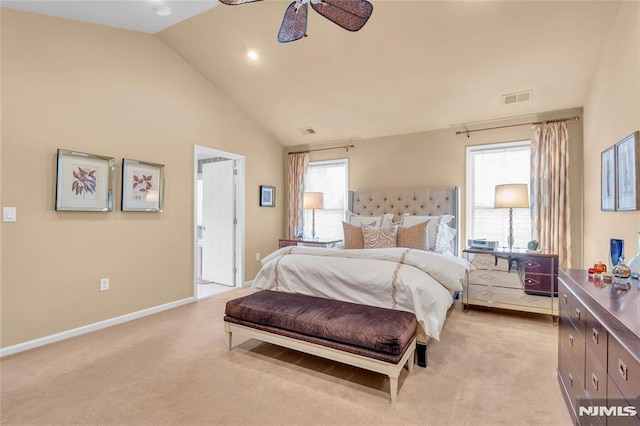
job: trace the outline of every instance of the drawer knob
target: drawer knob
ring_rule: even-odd
[[[567,294],[563,294],[563,301],[565,305],[568,304],[568,298]]]
[[[625,381],[628,380],[628,371],[627,367],[620,358],[619,360],[618,358],[618,371]]]
[[[570,333],[568,336],[570,344],[573,348],[574,345],[574,338]]]
[[[598,379],[594,372],[593,374],[592,372],[592,384],[595,390],[597,391],[598,389]]]
[[[595,343],[598,344],[599,336],[599,335],[598,331],[594,328],[592,330],[592,338]]]
[[[575,316],[577,320],[580,320],[581,318],[581,313],[579,308],[576,308],[575,311]]]
[[[568,374],[568,375],[570,386],[573,387],[574,383],[574,379],[571,373]]]

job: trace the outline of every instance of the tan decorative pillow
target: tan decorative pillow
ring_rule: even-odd
[[[360,225],[354,225],[347,223],[343,221],[343,232],[344,236],[343,241],[345,249],[364,249],[364,239],[362,230]],[[368,225],[374,226],[375,220]]]
[[[396,246],[422,250],[428,250],[427,231],[427,226],[429,222],[425,221],[412,226],[398,226]]]
[[[396,247],[397,231],[397,226],[374,227],[372,226],[362,225],[362,231],[364,239],[364,249],[379,248],[387,248]]]

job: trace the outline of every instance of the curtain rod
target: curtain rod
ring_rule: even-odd
[[[576,121],[580,120],[580,116],[573,116],[571,117],[563,118],[543,121],[533,122],[518,124],[499,126],[472,130],[460,131],[456,131],[456,135],[465,134],[469,137],[469,134],[474,132],[506,128],[519,126],[530,125],[546,124],[560,122],[572,121]]]
[[[291,152],[288,153],[289,155],[296,154],[312,152],[319,151],[337,149],[345,149],[347,153],[348,152],[350,148],[355,148],[355,145],[347,145],[343,146],[333,147],[328,148],[324,148],[312,149],[303,151]]]

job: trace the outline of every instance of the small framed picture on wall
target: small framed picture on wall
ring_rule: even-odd
[[[616,171],[615,167],[616,163],[615,158],[615,146],[611,146],[611,147],[603,151],[601,155],[601,211],[614,211],[615,209],[616,198],[615,194],[616,186],[615,182],[616,178]]]
[[[261,185],[260,188],[260,206],[265,207],[275,207],[275,187],[271,186]]]
[[[128,159],[123,159],[122,170],[122,194],[121,211],[162,212],[164,199],[164,165],[159,164]]]
[[[640,209],[640,132],[637,131],[622,140],[615,145],[616,177],[616,210],[623,211],[631,211]]]

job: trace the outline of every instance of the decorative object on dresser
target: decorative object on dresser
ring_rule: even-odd
[[[529,196],[527,186],[527,184],[504,184],[495,186],[495,197],[494,208],[509,208],[509,232],[508,243],[509,251],[513,249],[514,240],[513,233],[513,208],[529,208]]]
[[[280,248],[291,246],[311,246],[327,248],[333,248],[343,241],[339,239],[319,239],[307,240],[303,238],[301,239],[278,239],[279,247]]]
[[[640,392],[640,319],[636,313],[640,302],[640,290],[637,285],[630,286],[628,290],[618,290],[612,285],[588,277],[587,271],[574,269],[559,269],[559,300],[560,310],[558,336],[558,378],[563,396],[575,424],[639,425],[640,421],[638,404]]]
[[[312,239],[316,239],[315,224],[315,209],[324,209],[324,196],[322,192],[305,192],[303,198],[303,210],[312,210]]]
[[[609,270],[615,266],[619,263],[621,258],[624,257],[624,240],[620,239],[611,238],[609,245]]]
[[[554,254],[528,252],[523,250],[485,250],[468,248],[463,251],[463,256],[476,268],[468,272],[463,291],[463,308],[465,312],[472,306],[479,306],[487,308],[496,308],[544,314],[551,315],[555,322],[558,313],[557,306],[557,290],[558,256]]]
[[[630,269],[632,279],[639,279],[640,281],[640,232],[638,232],[638,238],[636,255],[629,261],[628,265]]]

